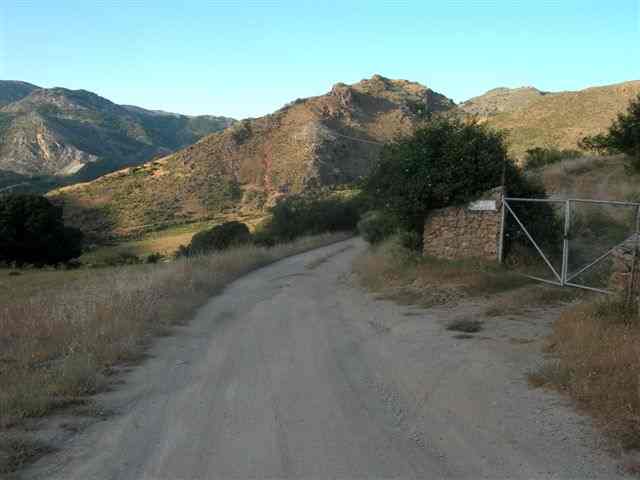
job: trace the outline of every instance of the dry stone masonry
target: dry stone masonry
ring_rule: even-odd
[[[502,203],[503,191],[501,187],[492,190],[483,195],[476,201],[461,207],[449,207],[433,211],[426,219],[424,229],[424,255],[447,259],[478,258],[489,260],[497,260],[499,247],[502,212]]]
[[[636,288],[638,281],[638,275],[640,272],[640,259],[637,258],[635,268],[634,266],[635,240],[637,238],[633,235],[612,252],[613,263],[612,268],[612,272],[609,283],[609,288],[614,291],[623,292],[627,290],[632,282]],[[635,278],[632,278],[632,271],[635,269]]]

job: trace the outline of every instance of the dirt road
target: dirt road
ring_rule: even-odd
[[[101,405],[116,412],[112,418],[95,424],[73,438],[58,453],[45,458],[23,473],[24,478],[79,480],[102,479],[327,478],[613,478],[617,463],[595,449],[596,438],[587,419],[577,416],[554,395],[526,387],[525,373],[541,359],[539,338],[547,331],[550,319],[489,322],[480,337],[459,340],[443,327],[452,317],[475,312],[476,304],[422,311],[375,300],[350,283],[350,260],[365,246],[360,240],[350,240],[279,262],[239,280],[201,309],[196,319],[176,335],[158,340],[150,359],[127,375],[125,385],[98,398]]]

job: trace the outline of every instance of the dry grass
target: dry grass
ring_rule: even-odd
[[[0,436],[0,444],[3,448],[0,451],[0,474],[14,471],[26,464],[32,462],[45,455],[54,451],[53,448],[45,443],[25,438],[10,438],[4,439]]]
[[[509,315],[516,315],[526,313],[529,309],[539,307],[542,305],[556,305],[570,302],[588,295],[585,291],[573,288],[564,288],[546,285],[536,285],[525,289],[521,289],[511,294],[498,297],[484,312],[486,316],[493,317]]]
[[[602,299],[595,302],[578,305],[562,314],[554,326],[553,332],[549,339],[548,350],[554,356],[529,378],[531,385],[550,387],[560,390],[570,396],[581,410],[592,415],[597,425],[623,448],[640,448],[640,342],[640,319],[616,300]]]
[[[540,177],[547,191],[561,197],[588,198],[604,200],[630,200],[637,197],[638,189],[636,179],[632,176],[628,175],[625,168],[626,158],[620,154],[616,156],[586,156],[567,160],[545,167],[539,171],[530,173],[531,175]]]
[[[47,272],[77,275],[58,286],[53,284],[8,302],[6,297],[0,308],[0,430],[18,424],[22,418],[44,416],[58,407],[76,403],[104,388],[112,365],[139,360],[153,335],[166,334],[174,324],[184,322],[199,305],[232,281],[252,270],[282,258],[347,238],[345,234],[334,234],[307,238],[271,248],[248,247],[157,265],[146,265],[82,272]],[[0,446],[0,464],[5,457],[5,471],[15,456],[6,453],[14,448],[7,442]]]
[[[373,292],[379,293],[382,297],[403,303],[431,306],[451,302],[466,296],[488,295],[516,288],[525,284],[529,281],[505,270],[495,263],[478,260],[450,261],[424,257],[401,246],[396,239],[392,239],[372,248],[354,261],[354,271],[363,285]]]

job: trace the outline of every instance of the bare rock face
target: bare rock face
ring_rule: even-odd
[[[7,137],[2,147],[3,154],[0,158],[0,169],[13,171],[24,175],[60,173],[65,174],[74,174],[86,164],[97,161],[98,157],[66,143],[64,138],[58,133],[49,128],[45,119],[36,114],[29,114],[22,119],[20,124],[16,125]]]
[[[333,86],[329,94],[337,98],[339,106],[345,109],[351,109],[353,106],[353,91],[350,86],[342,83],[338,83]]]
[[[130,165],[137,165],[154,157],[168,153],[195,142],[209,133],[221,130],[232,124],[232,119],[211,116],[191,117],[163,112],[151,111],[131,106],[120,106],[91,92],[83,90],[69,90],[62,88],[44,89],[21,82],[0,81],[0,169],[27,175],[49,175],[66,176],[80,173],[82,180],[92,179],[99,175]]]

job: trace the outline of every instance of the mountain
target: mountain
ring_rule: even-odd
[[[380,152],[381,142],[392,140],[397,134],[410,132],[425,112],[441,112],[455,109],[455,104],[450,99],[419,84],[403,80],[392,80],[376,75],[353,85],[338,83],[325,95],[294,101],[270,115],[240,122],[222,132],[211,134],[195,144],[162,159],[113,173],[89,183],[67,187],[53,192],[51,198],[66,205],[68,221],[97,236],[108,234],[127,235],[141,226],[152,228],[173,223],[206,219],[230,210],[258,211],[281,196],[315,187],[343,184],[355,181],[367,173]]]
[[[25,82],[18,81],[0,80],[0,108],[16,101],[20,100],[39,88],[38,86]]]
[[[630,100],[640,94],[640,81],[636,80],[612,85],[588,88],[580,91],[554,92],[543,92],[531,87],[508,89],[503,88],[491,90],[483,95],[471,99],[458,106],[465,114],[477,116],[482,121],[495,128],[508,130],[508,140],[511,153],[518,159],[523,159],[527,149],[538,147],[555,147],[563,149],[577,149],[577,143],[583,136],[604,132],[618,114],[626,109]]]
[[[0,85],[0,140],[0,169],[28,176],[73,176],[72,180],[88,180],[123,167],[142,163],[155,157],[164,155],[195,142],[206,134],[224,129],[234,122],[230,118],[206,116],[194,117],[146,110],[138,107],[118,105],[89,91],[60,88],[44,89],[26,83],[2,81]]]
[[[472,98],[460,104],[460,108],[467,114],[483,117],[494,115],[500,113],[511,112],[523,109],[536,100],[546,95],[554,95],[549,92],[544,92],[532,87],[508,88],[500,87],[488,91],[484,94],[480,96]]]
[[[630,99],[640,93],[640,80],[571,92],[543,92],[532,87],[494,89],[457,106],[445,96],[414,82],[389,79],[376,75],[352,85],[337,83],[328,94],[294,101],[270,115],[242,121],[223,131],[206,136],[196,143],[167,156],[134,168],[127,168],[86,183],[57,190],[50,197],[66,206],[68,221],[95,236],[131,236],[146,230],[178,223],[217,218],[223,215],[255,215],[285,195],[317,187],[347,184],[364,176],[379,154],[380,144],[412,130],[427,112],[445,112],[466,117],[475,117],[493,127],[506,130],[511,153],[521,160],[529,147],[577,148],[577,141],[584,136],[604,131],[619,112],[625,111]],[[159,119],[168,116],[163,112],[153,112]],[[136,108],[127,107],[133,116]]]

